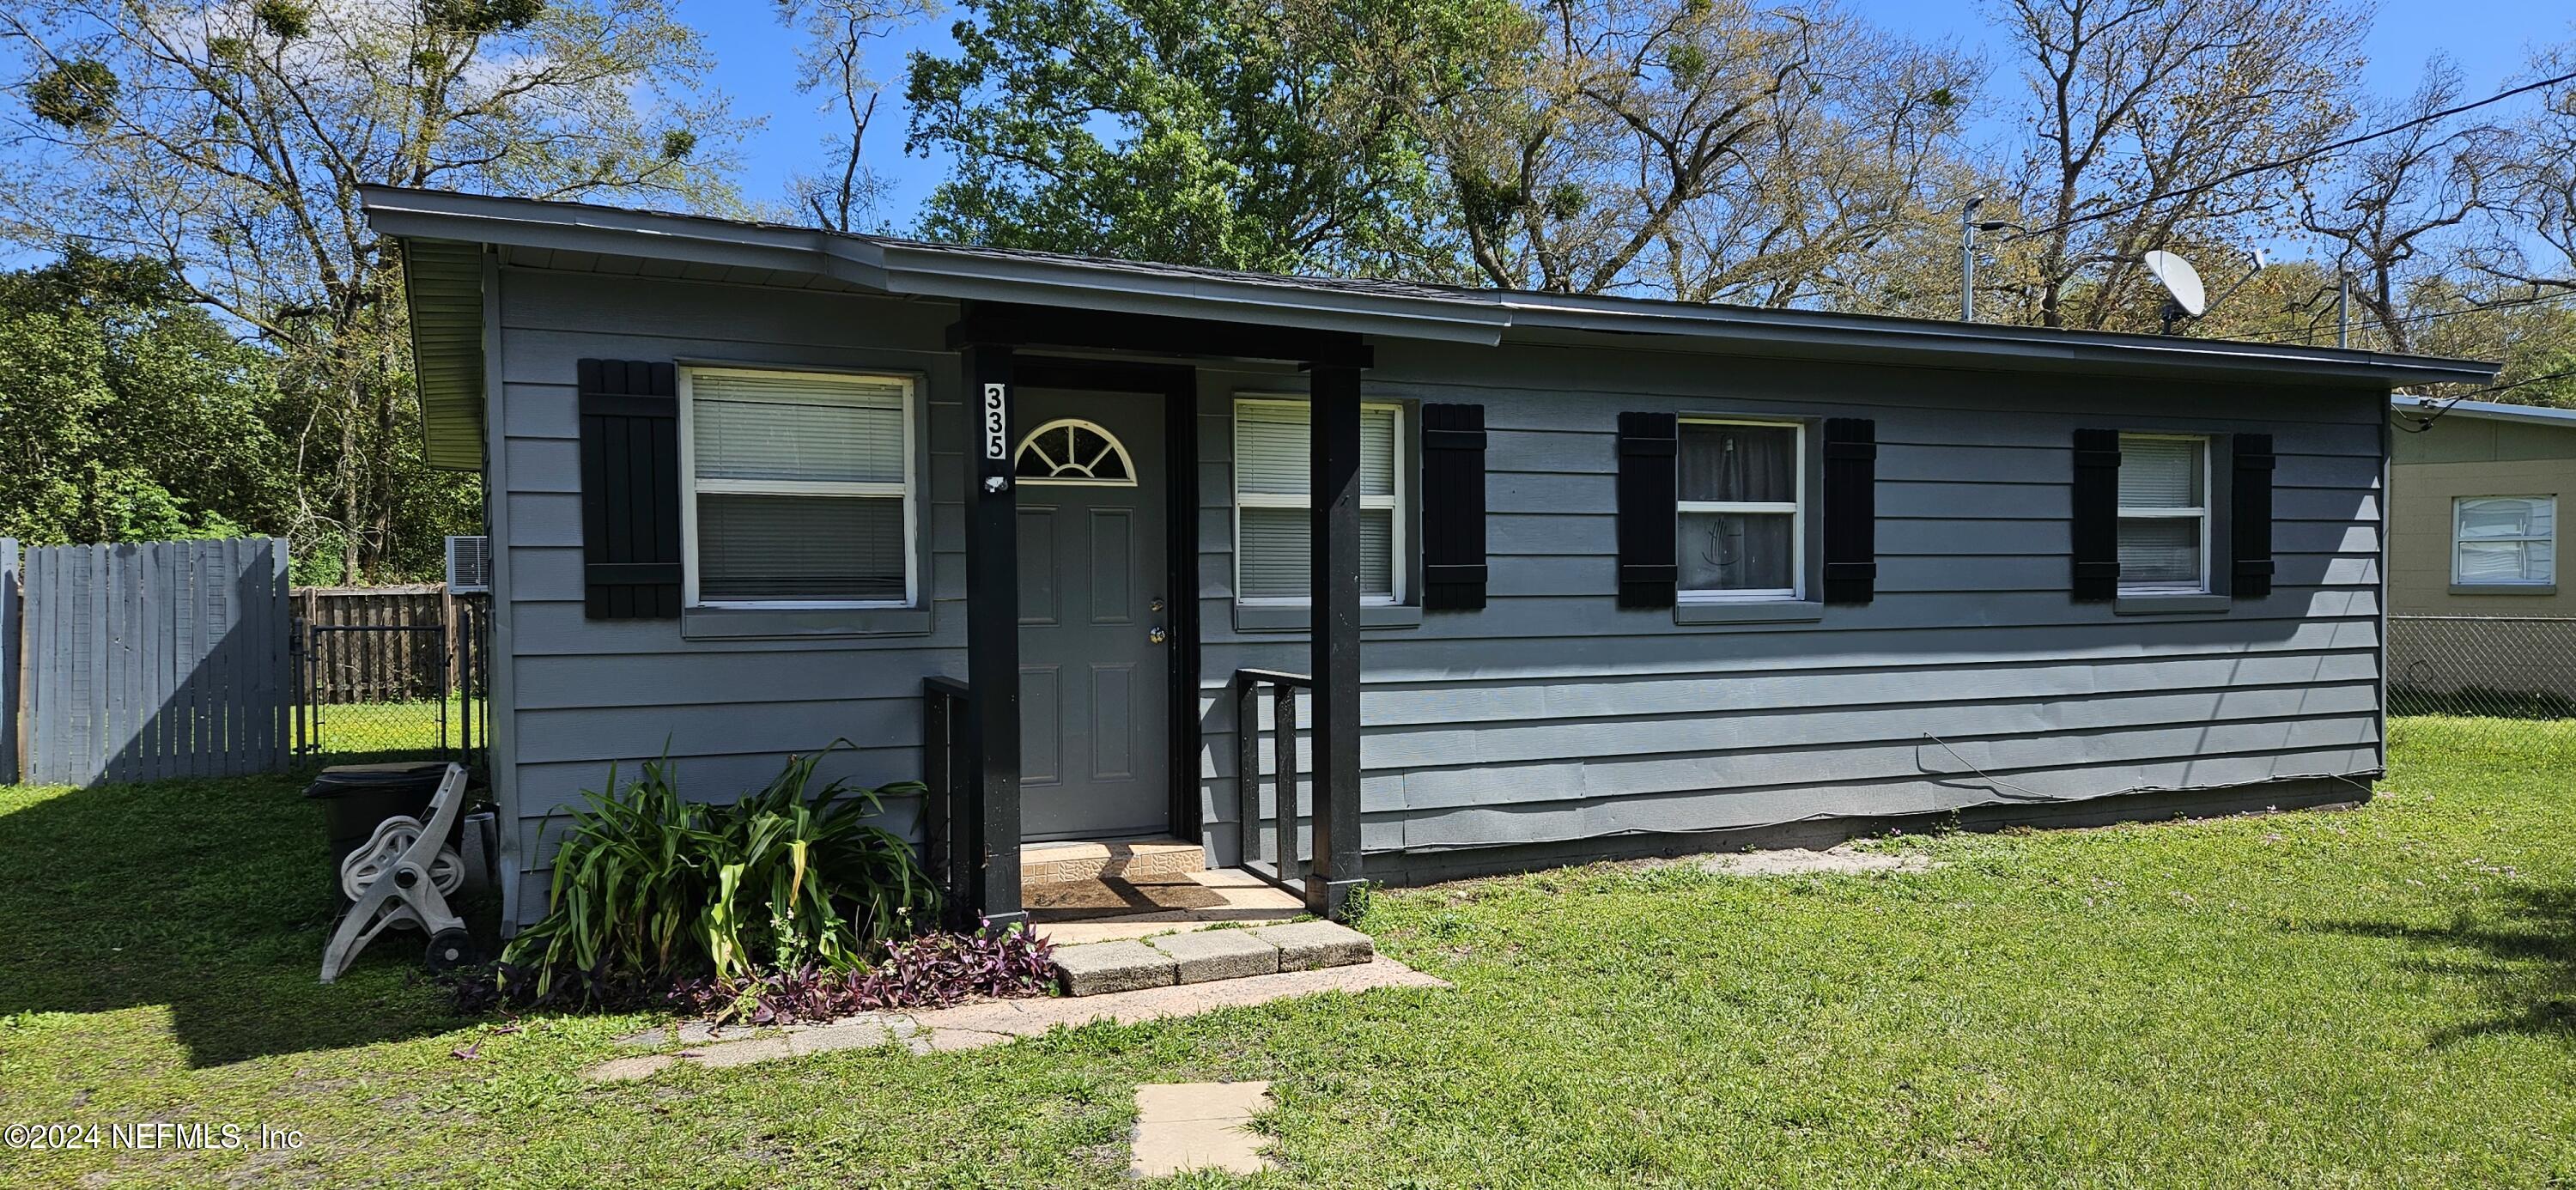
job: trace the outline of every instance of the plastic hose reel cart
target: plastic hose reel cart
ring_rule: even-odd
[[[399,814],[382,820],[365,843],[348,853],[340,864],[341,890],[354,901],[334,932],[321,963],[321,983],[333,983],[378,934],[395,927],[419,928],[430,935],[426,961],[432,970],[445,970],[473,961],[477,954],[462,920],[449,906],[446,897],[462,885],[465,865],[449,843],[463,810],[467,773],[461,765],[449,764],[426,808],[427,820]]]

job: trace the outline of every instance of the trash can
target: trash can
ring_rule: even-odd
[[[449,767],[442,762],[400,762],[394,763],[334,766],[323,769],[306,791],[306,798],[322,801],[330,850],[329,879],[337,890],[341,865],[348,855],[364,845],[383,821],[399,815],[425,820],[429,803]],[[459,840],[451,838],[448,846],[456,847]]]

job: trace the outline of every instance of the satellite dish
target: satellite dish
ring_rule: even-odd
[[[2151,250],[2143,254],[2142,263],[2167,291],[2176,305],[2188,316],[2196,318],[2204,314],[2207,308],[2205,287],[2197,270],[2180,256],[2160,250]]]

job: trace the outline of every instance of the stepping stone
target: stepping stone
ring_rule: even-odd
[[[1190,984],[1278,972],[1281,954],[1275,945],[1253,937],[1246,930],[1213,930],[1157,936],[1146,940],[1149,945],[1172,957],[1177,967],[1177,983]]]
[[[1373,943],[1367,936],[1345,926],[1326,921],[1310,921],[1249,929],[1244,932],[1279,949],[1279,971],[1286,972],[1367,963],[1374,957]]]
[[[1139,941],[1121,940],[1062,947],[1053,953],[1067,995],[1077,997],[1166,986],[1177,983],[1177,964],[1171,955]]]
[[[1255,1174],[1276,1168],[1259,1150],[1264,1139],[1249,1128],[1252,1117],[1269,1106],[1268,1082],[1147,1085],[1137,1088],[1137,1123],[1132,1137],[1130,1176],[1138,1179],[1170,1176],[1195,1169],[1214,1169],[1237,1174]]]

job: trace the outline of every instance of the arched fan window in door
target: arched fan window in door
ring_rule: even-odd
[[[1014,475],[1024,484],[1108,486],[1136,486],[1135,469],[1126,448],[1115,436],[1094,423],[1076,419],[1059,419],[1042,425],[1024,437],[1014,457]]]

